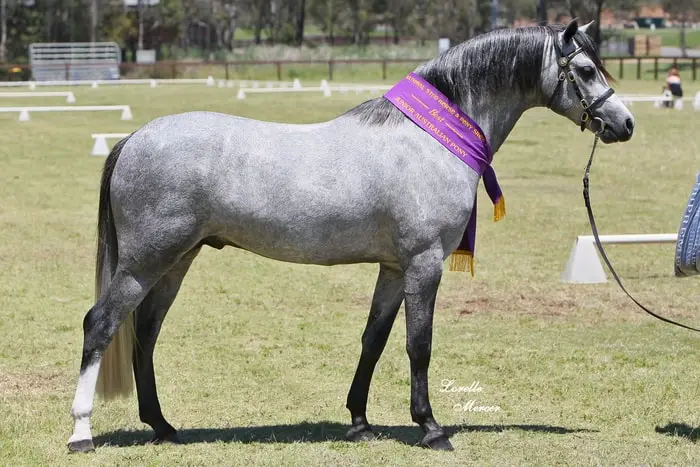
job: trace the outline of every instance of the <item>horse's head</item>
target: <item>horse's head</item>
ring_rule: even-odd
[[[634,127],[634,119],[631,113],[616,95],[608,83],[608,79],[613,80],[603,66],[594,43],[585,32],[592,23],[579,28],[576,20],[573,20],[560,32],[553,36],[553,46],[545,57],[542,83],[544,96],[549,96],[548,107],[580,125],[582,131],[587,128],[593,132],[599,134],[602,141],[606,143],[630,140]]]

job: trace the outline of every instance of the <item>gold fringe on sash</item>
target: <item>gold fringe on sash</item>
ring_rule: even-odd
[[[473,278],[475,275],[475,269],[473,253],[466,250],[455,250],[450,257],[449,271],[464,272],[470,272]],[[497,222],[501,220],[505,217],[506,213],[505,199],[502,195],[494,205],[494,221]]]
[[[472,253],[468,251],[464,250],[456,250],[451,254],[450,258],[449,271],[466,272],[470,272],[473,277],[475,273],[474,268],[474,259]]]
[[[506,214],[506,209],[504,196],[501,196],[498,200],[494,205],[494,221],[497,222],[504,218]]]

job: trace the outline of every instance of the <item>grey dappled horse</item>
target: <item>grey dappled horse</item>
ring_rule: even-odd
[[[164,419],[157,397],[152,355],[160,327],[194,258],[204,245],[216,248],[232,246],[282,261],[323,265],[369,262],[381,264],[366,328],[362,337],[362,351],[346,402],[353,422],[347,437],[353,441],[373,438],[365,412],[371,378],[402,301],[405,307],[411,379],[411,416],[426,434],[421,444],[436,449],[453,448],[434,416],[428,398],[428,370],[431,354],[433,310],[445,259],[458,247],[474,204],[479,178],[475,172],[381,97],[365,102],[329,122],[303,125],[273,123],[209,112],[194,112],[157,118],[117,144],[105,162],[99,204],[96,302],[84,319],[84,343],[79,380],[71,412],[76,425],[67,445],[73,451],[93,450],[90,422],[96,386],[107,397],[131,392],[131,370],[135,375],[140,419],[154,429],[154,442],[177,441],[176,430]],[[472,117],[484,131],[495,153],[525,110],[543,105],[579,124],[586,112],[575,94],[582,94],[590,101],[605,95],[583,127],[597,130],[605,143],[630,140],[634,125],[632,114],[609,89],[606,73],[591,39],[573,22],[568,25],[503,30],[479,36],[418,67],[416,71]],[[559,59],[568,53],[571,59],[567,68]]]

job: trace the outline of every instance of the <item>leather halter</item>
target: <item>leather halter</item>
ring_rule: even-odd
[[[605,130],[606,124],[603,119],[594,115],[594,111],[599,107],[610,97],[614,94],[614,90],[609,88],[590,102],[584,97],[575,75],[572,70],[570,65],[573,58],[580,53],[584,51],[583,47],[576,47],[572,38],[571,43],[571,47],[575,49],[567,54],[564,53],[555,39],[554,44],[558,56],[557,63],[561,71],[558,77],[558,83],[547,105],[550,108],[563,83],[567,80],[571,83],[578,98],[580,104],[583,109],[580,123],[581,131],[585,131],[585,127],[589,120],[593,122],[591,124],[595,134],[600,135]],[[593,126],[594,124],[598,126],[597,130]]]

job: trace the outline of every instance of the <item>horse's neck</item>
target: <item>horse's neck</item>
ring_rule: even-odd
[[[535,106],[535,104],[530,105],[522,96],[510,96],[506,93],[498,94],[494,98],[471,103],[463,103],[460,107],[466,111],[469,116],[477,122],[487,137],[493,153],[497,152],[525,110]],[[512,92],[509,94],[518,94]]]
[[[529,109],[545,105],[543,93],[541,87],[524,92],[514,86],[503,89],[490,88],[486,89],[469,89],[468,82],[465,87],[469,90],[462,94],[466,96],[464,102],[457,103],[471,118],[477,122],[484,132],[488,139],[493,153],[497,152],[524,112]],[[544,56],[543,67],[548,67],[550,57]],[[544,49],[548,51],[551,46],[550,40],[546,39]],[[504,60],[511,60],[511,58],[504,57]]]
[[[493,88],[482,90],[476,89],[468,91],[466,100],[457,104],[481,127],[488,139],[493,153],[497,152],[508,136],[521,116],[526,110],[543,105],[541,92],[538,88],[525,93],[516,88],[509,87],[504,89],[497,89]]]

